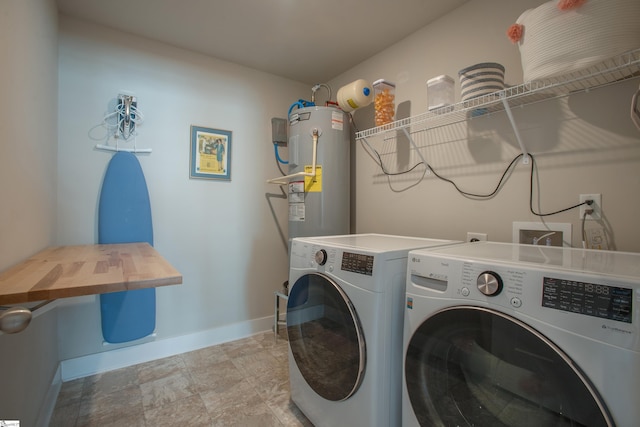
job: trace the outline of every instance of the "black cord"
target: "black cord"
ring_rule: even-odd
[[[519,159],[523,157],[523,153],[518,154],[507,166],[493,191],[487,194],[479,194],[467,192],[460,189],[454,181],[441,175],[428,163],[421,161],[405,171],[397,172],[390,172],[386,170],[381,157],[377,150],[367,144],[376,156],[378,160],[377,163],[385,175],[390,176],[396,176],[406,174],[411,172],[420,165],[424,165],[428,169],[430,169],[437,178],[450,184],[461,194],[467,197],[471,197],[479,199],[489,199],[496,195],[504,183],[507,175]],[[582,206],[592,204],[587,201],[556,211],[547,213],[541,213],[534,210],[533,204],[535,160],[532,154],[528,153],[526,154],[530,159],[531,164],[530,177],[530,190],[529,205],[531,213],[537,216],[542,217],[550,216],[565,212]],[[350,120],[357,132],[357,128],[354,121],[353,116],[349,113]],[[364,142],[361,142],[364,148]]]
[[[530,186],[530,209],[531,213],[537,216],[542,217],[555,215],[561,213],[577,208],[581,206],[591,204],[587,201],[583,202],[569,207],[564,209],[548,213],[540,213],[535,211],[533,207],[533,186],[534,178],[535,160],[532,154],[528,154],[531,160]]]
[[[503,173],[497,185],[494,190],[490,193],[486,194],[478,194],[466,192],[460,189],[455,182],[450,179],[440,176],[429,164],[428,166],[437,178],[449,183],[462,195],[477,198],[490,198],[494,196],[499,190],[503,184],[504,181],[507,174],[519,158],[523,157],[523,154],[519,154],[512,160]]]

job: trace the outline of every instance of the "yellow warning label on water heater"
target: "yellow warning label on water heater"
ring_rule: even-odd
[[[305,176],[305,192],[322,192],[322,166],[316,165],[316,172],[314,177],[310,176]],[[313,169],[312,165],[305,165],[305,173],[312,173]]]

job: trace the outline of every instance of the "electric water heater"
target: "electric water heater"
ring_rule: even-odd
[[[289,238],[315,236],[350,234],[350,126],[347,114],[340,109],[332,107],[312,106],[295,110],[289,116],[289,137],[288,142],[289,174],[305,173],[292,179],[288,182],[288,205],[289,209],[288,228]]]

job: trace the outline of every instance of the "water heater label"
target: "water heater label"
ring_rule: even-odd
[[[288,187],[289,216],[289,221],[296,221],[301,222],[305,221],[305,203],[304,205],[305,197],[305,181],[290,181]]]
[[[322,166],[316,164],[315,176],[306,176],[304,183],[304,189],[306,193],[313,192],[322,192]],[[311,173],[313,169],[312,165],[305,165],[305,173]]]
[[[289,194],[298,193],[304,193],[304,181],[290,181],[289,183],[288,190]]]
[[[343,114],[341,111],[334,111],[336,112],[332,112],[331,125],[332,123],[332,129],[342,131],[344,127],[344,123]]]
[[[305,207],[304,203],[290,203],[289,206],[289,221],[305,221]]]

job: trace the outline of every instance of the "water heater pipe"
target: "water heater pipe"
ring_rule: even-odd
[[[313,143],[312,154],[312,168],[311,172],[299,172],[294,174],[288,175],[281,177],[267,180],[267,183],[273,184],[284,185],[288,184],[291,178],[300,177],[316,177],[317,148],[319,136],[319,130],[315,127],[312,132]]]

